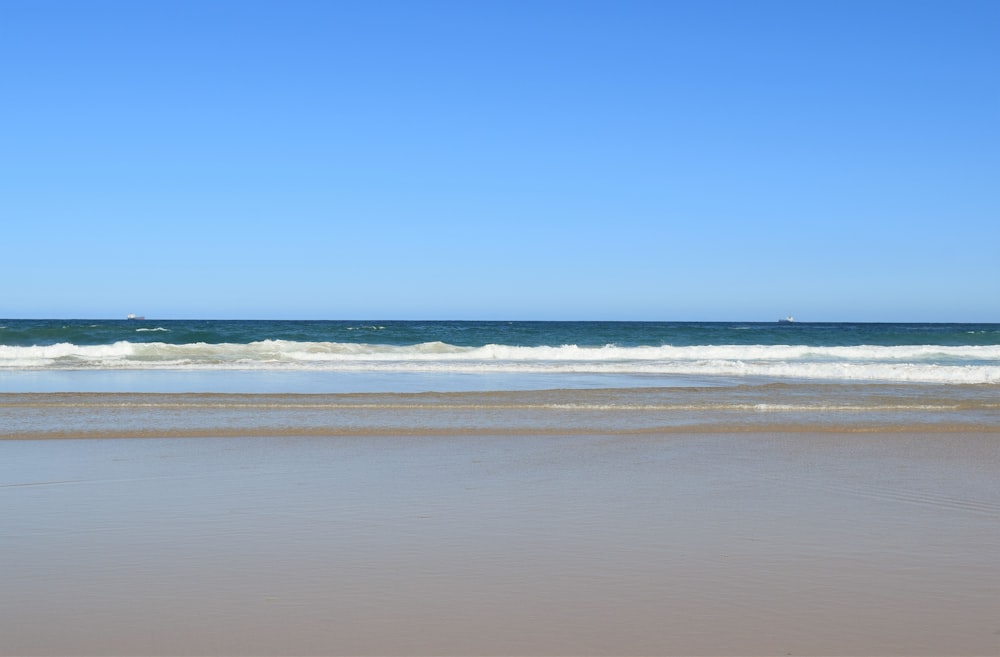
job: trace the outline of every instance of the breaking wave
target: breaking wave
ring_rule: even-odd
[[[104,345],[78,345],[70,343],[33,346],[0,346],[0,370],[146,370],[169,369],[208,370],[276,370],[483,373],[576,373],[796,378],[833,380],[956,383],[1000,383],[1000,346],[873,346],[739,345],[603,347],[583,347],[575,345],[525,347],[494,344],[477,347],[457,346],[437,341],[404,346],[334,342],[306,342],[283,340],[264,340],[247,343],[209,343],[169,344],[161,342],[144,343],[121,341]]]

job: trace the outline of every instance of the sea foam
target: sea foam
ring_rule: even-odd
[[[177,343],[120,341],[105,345],[80,345],[65,343],[41,346],[0,346],[0,370],[104,369],[281,370],[482,373],[574,373],[795,378],[836,380],[959,383],[1000,383],[1000,346],[938,346],[934,345],[882,346],[729,345],[624,347],[613,345],[586,347],[574,345],[528,347],[493,344],[477,347],[457,346],[437,341],[404,346],[334,342],[303,342],[283,340],[265,340],[247,343]]]

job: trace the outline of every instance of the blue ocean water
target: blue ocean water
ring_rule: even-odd
[[[482,347],[490,344],[526,347],[576,345],[584,348],[611,345],[622,347],[736,345],[798,345],[822,347],[871,345],[888,346],[1000,346],[1000,324],[891,323],[677,322],[568,321],[369,321],[326,320],[306,321],[284,320],[47,320],[0,319],[0,345],[21,347],[69,344],[83,346],[108,345],[120,342],[138,343],[191,344],[247,344],[269,340],[311,343],[373,344],[403,346],[438,342],[459,347]]]
[[[86,372],[131,378],[167,372],[230,377],[239,372],[268,373],[270,384],[285,376],[339,377],[338,390],[352,390],[352,384],[391,376],[394,381],[415,380],[415,388],[434,387],[427,377],[461,377],[464,389],[518,388],[517,379],[534,378],[530,387],[618,386],[624,376],[633,385],[673,385],[680,381],[714,382],[794,380],[958,384],[1000,384],[1000,324],[888,324],[854,323],[425,321],[98,320],[0,320],[0,376],[47,373],[51,375]]]

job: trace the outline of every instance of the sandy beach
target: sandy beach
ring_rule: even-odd
[[[457,401],[424,413],[425,431],[393,430],[422,409],[373,408],[387,399],[324,398],[323,409],[281,409],[288,429],[262,411],[238,406],[249,401],[196,395],[201,411],[175,396],[158,397],[159,409],[119,396],[77,397],[5,395],[6,418],[29,418],[29,407],[63,428],[85,429],[90,416],[121,426],[120,439],[102,438],[100,423],[70,439],[55,436],[40,418],[0,439],[0,505],[3,509],[0,621],[0,653],[7,655],[425,655],[649,655],[984,655],[1000,653],[1000,429],[941,414],[901,431],[883,423],[875,412],[851,427],[819,420],[812,431],[782,428],[772,420],[745,431],[720,431],[708,425],[665,427],[650,415],[624,422],[618,410],[566,410],[544,422],[523,409],[506,413],[476,397],[477,412]],[[293,428],[311,424],[315,412],[342,414],[341,430],[315,436]],[[524,418],[519,429],[489,432],[513,416]],[[254,418],[271,433],[238,430]],[[213,426],[228,437],[199,436]],[[578,402],[595,401],[575,390]]]

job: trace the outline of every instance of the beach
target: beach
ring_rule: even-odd
[[[349,394],[8,393],[0,396],[0,497],[4,510],[0,651],[6,655],[428,655],[829,655],[984,655],[1000,653],[1000,430],[993,386],[753,385],[744,387]]]
[[[1000,325],[622,322],[2,320],[0,329],[0,655],[1000,655]]]

